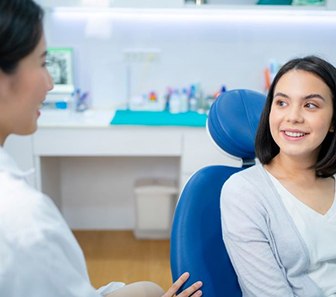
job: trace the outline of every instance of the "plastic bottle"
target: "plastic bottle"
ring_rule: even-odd
[[[180,97],[178,91],[179,90],[174,90],[171,95],[169,103],[169,109],[170,113],[180,113],[181,104],[180,103]]]
[[[198,107],[198,102],[196,96],[196,87],[195,85],[191,85],[189,99],[189,110],[192,111],[197,111]]]
[[[168,87],[167,90],[167,92],[165,96],[165,110],[169,111],[170,109],[170,99],[173,91],[172,88]]]
[[[188,112],[189,108],[189,103],[188,92],[186,88],[185,87],[182,91],[181,95],[180,96],[180,111],[181,113],[186,112]]]
[[[202,91],[200,83],[196,83],[198,84],[195,84],[195,97],[197,101],[197,111],[200,113],[204,113],[205,111],[205,99],[203,95],[203,91]]]

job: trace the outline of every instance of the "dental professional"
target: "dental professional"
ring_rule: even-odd
[[[309,56],[290,60],[280,69],[271,85],[256,135],[256,155],[261,163],[233,175],[223,186],[221,197],[221,207],[223,238],[236,273],[244,297],[327,297],[336,296],[336,212],[335,189],[336,155],[335,117],[336,99],[336,68],[328,62],[316,56]]]
[[[0,296],[7,297],[20,297],[24,296],[39,297],[96,297],[100,296],[121,297],[172,297],[188,277],[188,273],[183,274],[166,293],[157,285],[151,282],[141,282],[125,285],[118,283],[112,283],[104,289],[98,291],[92,287],[88,277],[84,256],[71,231],[50,198],[30,186],[26,181],[26,173],[22,172],[2,147],[9,134],[28,135],[37,130],[37,120],[40,114],[39,109],[48,91],[53,88],[53,82],[46,68],[46,43],[43,31],[43,11],[33,0],[0,0],[0,168]],[[201,282],[197,282],[178,295],[179,297],[194,296],[201,296]]]

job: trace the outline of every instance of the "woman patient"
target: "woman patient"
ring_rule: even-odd
[[[257,132],[256,141],[256,155],[261,163],[234,175],[224,184],[221,197],[221,205],[223,238],[238,278],[244,297],[284,297],[292,296],[309,297],[336,296],[336,214],[335,191],[336,151],[335,121],[336,95],[336,69],[329,62],[314,56],[292,59],[280,69],[271,86]]]

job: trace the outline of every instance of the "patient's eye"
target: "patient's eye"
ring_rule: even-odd
[[[310,102],[309,102],[305,104],[305,107],[309,109],[314,109],[318,108],[318,105],[314,103]]]
[[[274,105],[281,107],[283,107],[287,106],[287,102],[285,100],[278,98],[280,99],[275,99],[274,101]]]

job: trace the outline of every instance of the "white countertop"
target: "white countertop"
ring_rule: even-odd
[[[77,127],[109,127],[112,119],[115,113],[115,110],[96,110],[92,109],[82,112],[75,112],[67,110],[41,110],[41,115],[38,121],[38,126],[42,128],[45,127],[66,127],[70,128]]]

